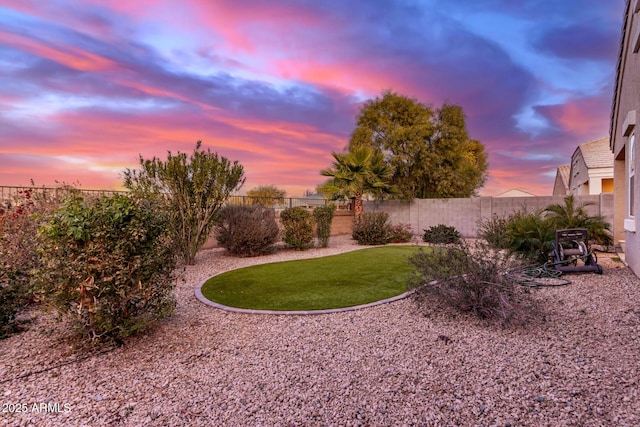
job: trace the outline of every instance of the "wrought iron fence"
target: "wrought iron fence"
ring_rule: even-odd
[[[71,189],[79,191],[83,194],[94,196],[120,194],[126,194],[128,191],[86,189],[67,187],[56,187],[14,186],[0,186],[0,204],[5,205],[10,205],[16,202],[22,192],[29,191],[32,197],[38,197],[54,199],[62,199]],[[326,206],[329,202],[327,199],[314,197],[285,197],[279,198],[255,197],[236,195],[231,195],[227,201],[228,204],[239,205],[260,205],[278,210],[293,207],[298,207],[313,208],[317,206]]]
[[[61,199],[71,191],[77,191],[87,195],[94,196],[120,194],[126,193],[126,191],[110,190],[84,189],[66,186],[54,187],[49,187],[43,186],[39,187],[35,186],[0,186],[0,204],[9,205],[15,203],[25,191],[29,192],[31,198],[54,199]]]
[[[284,197],[278,198],[245,196],[231,195],[226,203],[233,205],[260,205],[278,210],[287,208],[296,207],[313,208],[317,206],[325,206],[330,202],[323,198],[301,197]]]

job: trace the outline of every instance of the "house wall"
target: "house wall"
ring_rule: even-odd
[[[556,196],[563,196],[569,194],[568,189],[565,188],[562,178],[560,174],[556,174],[556,177],[554,182],[553,195]]]
[[[599,194],[603,192],[612,192],[610,191],[605,191],[605,180],[611,179],[613,175],[613,167],[608,168],[594,168],[590,169],[588,173],[589,177],[589,194]]]
[[[576,150],[577,154],[572,157],[569,185],[571,194],[578,195],[590,194],[589,191],[589,171],[583,157],[579,154],[581,150]]]
[[[614,192],[616,209],[614,219],[614,237],[620,240],[621,236],[626,242],[625,260],[636,275],[640,275],[640,238],[636,232],[640,232],[640,199],[639,195],[640,185],[636,184],[634,193],[636,215],[632,218],[628,214],[627,175],[629,168],[627,163],[631,157],[628,151],[629,139],[631,132],[635,132],[635,152],[633,157],[636,171],[640,172],[638,161],[640,154],[638,150],[640,137],[635,117],[640,113],[640,52],[633,52],[634,48],[637,44],[640,34],[640,14],[635,12],[638,0],[627,0],[625,6],[624,23],[616,81],[615,97],[613,106],[610,138],[615,160],[614,169]]]
[[[364,202],[365,211],[382,211],[388,213],[391,224],[409,224],[415,234],[420,235],[427,228],[441,224],[453,226],[461,233],[463,237],[472,238],[477,237],[478,221],[495,216],[506,216],[523,209],[528,210],[544,209],[550,204],[564,204],[564,196],[546,196],[544,197],[524,197],[502,198],[483,197],[460,199],[417,199],[410,201],[391,200],[374,202],[369,200]],[[576,201],[581,204],[588,202],[593,202],[595,206],[587,206],[587,211],[592,215],[603,215],[611,224],[614,214],[614,197],[611,192],[598,195],[576,196]]]

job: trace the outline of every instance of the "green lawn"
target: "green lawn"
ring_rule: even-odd
[[[291,310],[314,310],[347,307],[369,303],[396,296],[404,292],[411,269],[406,258],[417,251],[416,246],[386,246],[366,249],[320,258],[273,263],[254,266],[231,271],[212,277],[202,287],[202,294],[209,300],[228,306],[240,308],[284,311]]]

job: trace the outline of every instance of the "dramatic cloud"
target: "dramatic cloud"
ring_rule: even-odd
[[[191,151],[198,140],[222,155],[242,162],[248,175],[247,187],[271,183],[298,195],[323,181],[318,171],[331,163],[331,151],[341,151],[346,145],[361,103],[390,89],[439,108],[445,102],[463,106],[471,136],[484,143],[489,154],[490,178],[481,194],[494,194],[517,187],[542,195],[551,193],[555,167],[567,163],[577,144],[607,135],[623,1],[577,0],[573,2],[484,0],[439,2],[435,1],[314,2],[290,0],[175,0],[155,1],[77,0],[0,2],[0,185],[23,185],[33,178],[39,184],[80,181],[84,187],[120,187],[122,169],[136,166],[138,157],[164,156],[167,151]]]

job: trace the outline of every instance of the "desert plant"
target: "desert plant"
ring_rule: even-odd
[[[438,244],[455,244],[460,243],[461,239],[461,234],[455,227],[442,224],[436,226],[432,226],[425,230],[422,238],[425,242],[429,243]]]
[[[247,204],[255,204],[270,208],[276,205],[283,205],[286,191],[278,188],[272,185],[268,185],[264,186],[260,186],[253,188],[247,192]]]
[[[354,218],[352,230],[352,238],[362,245],[381,245],[389,242],[390,232],[388,221],[388,214],[381,212],[366,212],[361,215]]]
[[[90,342],[109,340],[117,342],[146,328],[158,320],[172,313],[175,305],[173,293],[173,271],[175,267],[176,251],[168,228],[169,218],[149,200],[129,195],[102,196],[92,199],[84,199],[77,194],[68,198],[40,230],[43,240],[40,250],[42,262],[32,278],[44,302],[56,308],[59,313],[70,315],[78,326],[78,331]]]
[[[504,325],[512,323],[521,323],[527,320],[536,308],[528,289],[514,282],[504,273],[517,265],[506,253],[494,250],[481,241],[472,246],[462,243],[457,245],[433,247],[431,252],[422,251],[410,257],[409,261],[415,268],[414,273],[408,284],[409,288],[415,290],[414,297],[420,306],[427,307],[432,304],[434,299],[463,312],[470,312],[479,317],[497,321]]]
[[[21,309],[36,301],[30,282],[32,271],[40,265],[40,257],[37,252],[41,239],[38,233],[38,227],[59,204],[60,200],[50,194],[40,193],[31,188],[26,188],[19,191],[11,202],[0,208],[0,338],[20,329],[20,325],[16,321],[16,315]]]
[[[223,208],[218,215],[215,233],[218,244],[226,249],[230,254],[238,256],[257,256],[273,252],[275,249],[274,244],[278,241],[279,231],[275,216],[274,210],[258,206],[242,206],[230,205]]]
[[[280,217],[284,230],[283,240],[288,246],[297,250],[305,250],[312,246],[313,234],[313,226],[312,222],[313,218],[309,211],[301,207],[293,207],[285,209],[280,213]]]
[[[331,227],[333,218],[336,208],[336,204],[330,204],[326,206],[318,206],[314,208],[313,213],[316,225],[316,234],[318,238],[319,244],[322,247],[327,247],[331,232]]]
[[[579,228],[584,228],[588,230],[589,238],[602,245],[612,245],[611,226],[602,215],[589,215],[586,208],[596,204],[592,202],[587,202],[579,205],[572,194],[564,198],[564,204],[554,204],[550,205],[545,208],[545,219],[549,222],[549,226],[554,229]]]
[[[510,218],[509,216],[502,216],[494,215],[489,218],[484,218],[478,221],[477,226],[478,229],[477,234],[478,237],[485,240],[491,248],[498,249],[507,249],[509,240],[508,235],[508,229]]]
[[[217,153],[201,150],[201,141],[198,141],[195,150],[189,157],[184,153],[179,152],[174,156],[169,150],[166,162],[155,157],[150,160],[145,160],[140,156],[140,171],[127,169],[124,173],[125,187],[149,197],[154,196],[166,202],[175,239],[184,260],[188,264],[194,264],[196,254],[208,239],[215,224],[215,217],[231,193],[239,189],[244,183],[244,169],[237,161],[232,163],[224,157],[218,157]]]
[[[508,220],[507,231],[507,249],[513,254],[523,259],[536,262],[543,263],[547,261],[554,245],[555,239],[555,227],[546,218],[543,210],[530,211],[522,210],[511,215]]]
[[[320,171],[321,175],[329,177],[328,181],[318,187],[318,191],[333,200],[340,198],[354,198],[354,212],[357,218],[363,213],[363,195],[372,195],[378,200],[387,195],[395,194],[395,189],[389,182],[394,170],[384,162],[384,155],[380,152],[376,152],[370,147],[356,147],[344,154],[332,153],[334,158],[333,167]]]
[[[413,239],[413,235],[412,228],[410,224],[398,224],[394,225],[389,225],[389,243],[405,243],[409,242]]]
[[[30,271],[37,264],[36,241],[37,228],[31,214],[34,204],[29,190],[22,190],[18,195],[20,199],[15,205],[0,208],[0,338],[3,338],[18,330],[19,326],[16,321],[16,315],[28,302]]]

